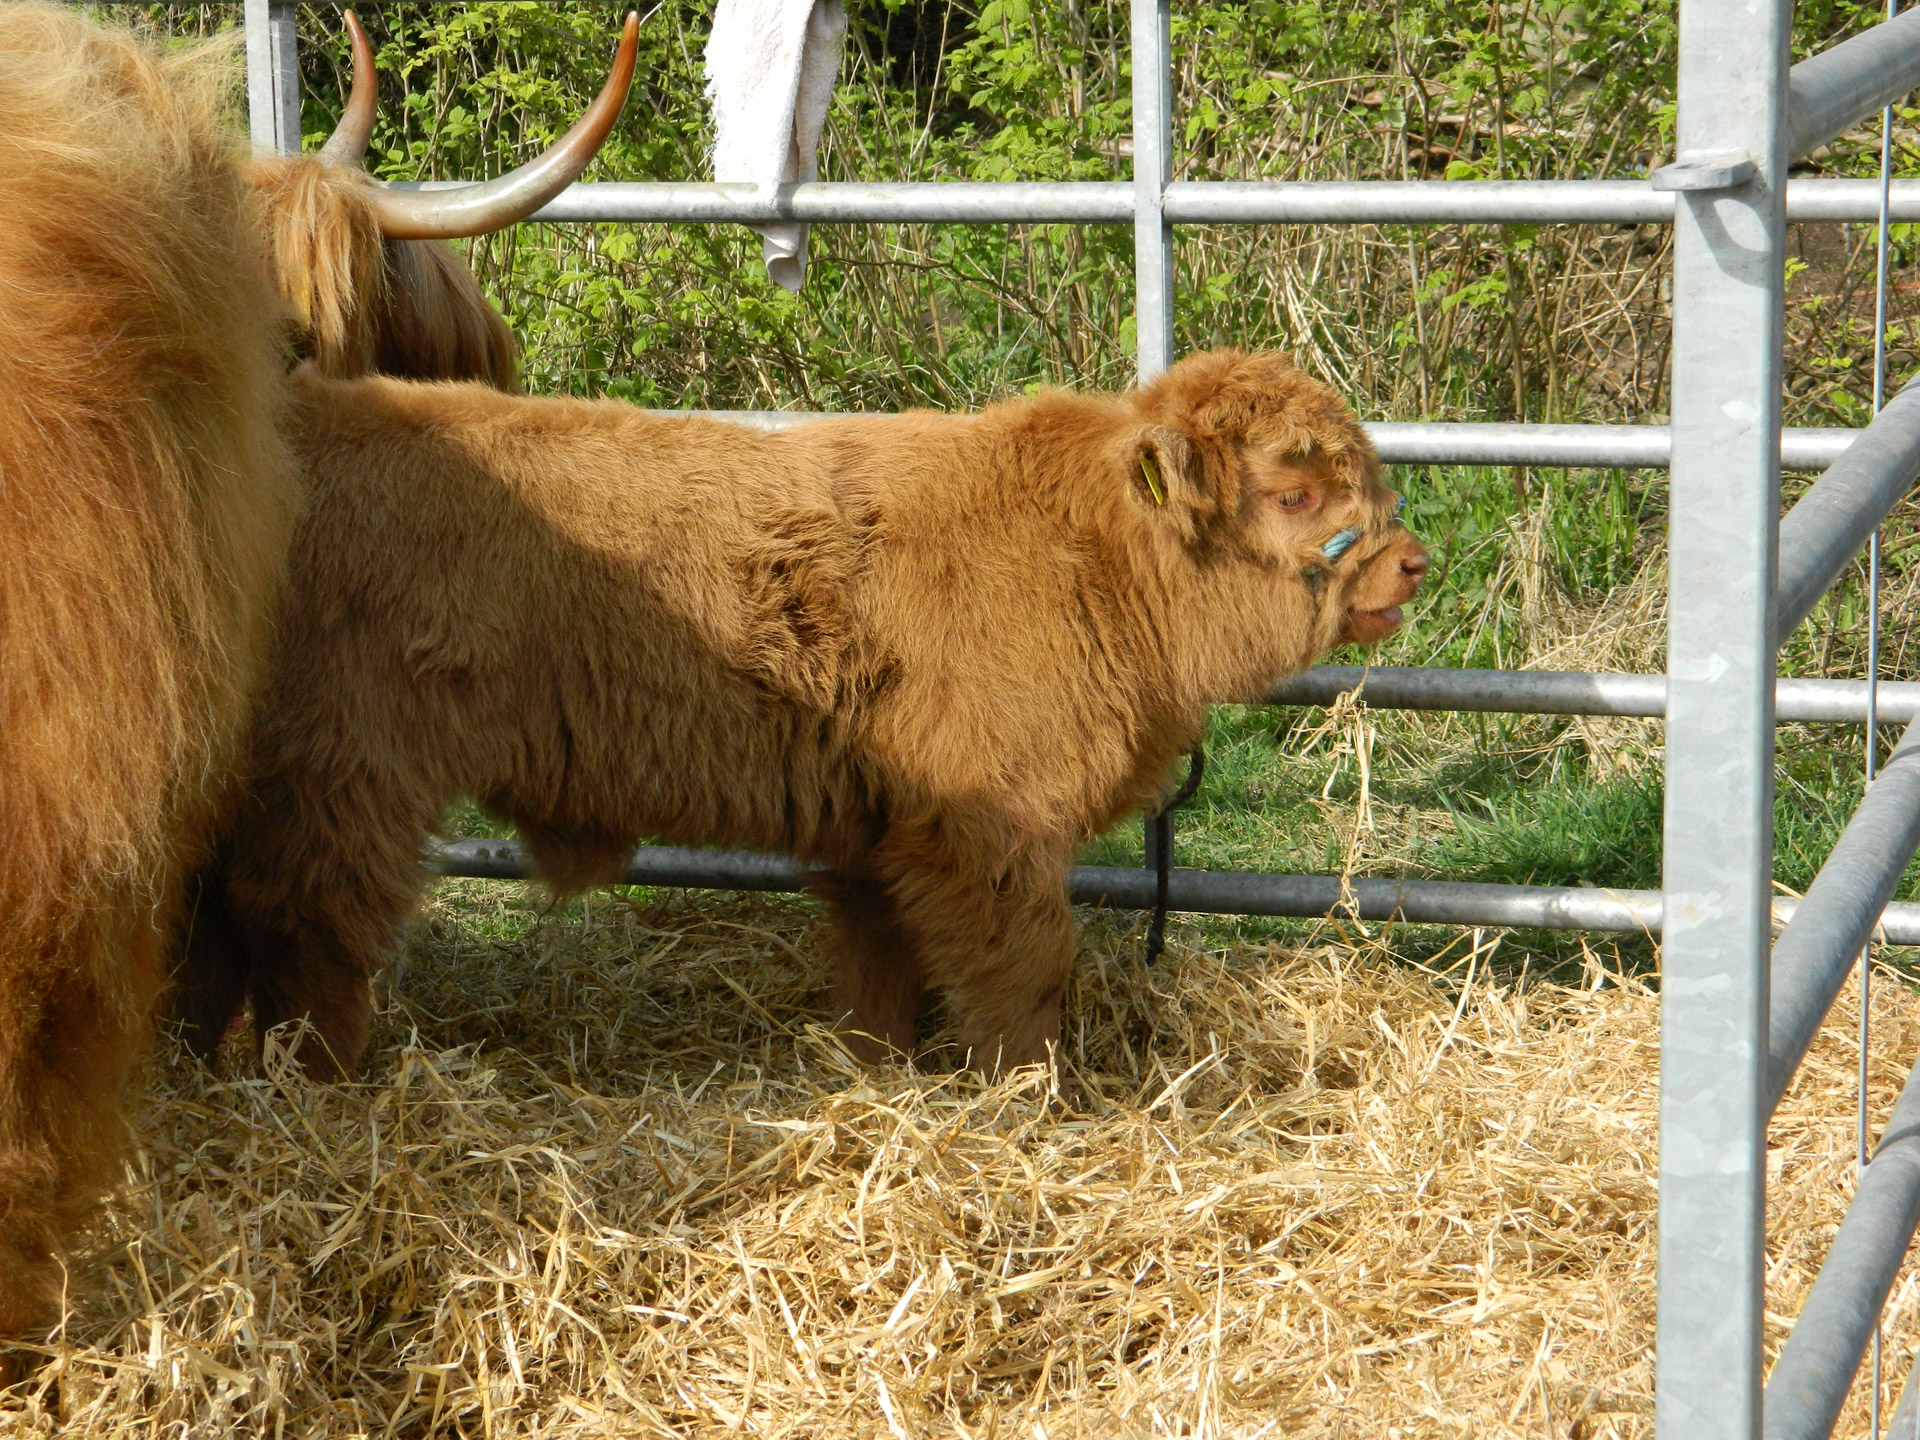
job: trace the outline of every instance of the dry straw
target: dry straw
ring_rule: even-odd
[[[1593,962],[1581,987],[1515,982],[1490,935],[1428,969],[1394,958],[1391,937],[1290,945],[1193,926],[1158,970],[1137,967],[1138,934],[1096,919],[1084,944],[1060,1071],[991,1085],[949,1075],[860,1070],[820,1029],[814,912],[792,902],[597,899],[589,914],[540,915],[515,886],[443,887],[412,950],[363,1085],[313,1088],[270,1057],[267,1077],[161,1059],[130,1186],[73,1279],[74,1307],[45,1372],[0,1414],[17,1435],[1046,1437],[1139,1436],[1629,1436],[1649,1434],[1657,998]],[[1823,1039],[1774,1131],[1772,1314],[1794,1314],[1851,1188],[1850,1060],[1843,1040]],[[1882,1116],[1920,1039],[1920,1005],[1901,987],[1883,988],[1874,1105]],[[1910,1276],[1890,1310],[1890,1354],[1901,1369],[1917,1327]],[[1858,1396],[1842,1433],[1865,1427]]]

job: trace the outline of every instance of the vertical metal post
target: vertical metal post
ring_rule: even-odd
[[[1888,275],[1890,254],[1890,194],[1893,109],[1890,105],[1882,111],[1879,206],[1877,232],[1873,407],[1875,416],[1885,407],[1887,368]],[[1864,752],[1864,784],[1870,788],[1876,776],[1878,739],[1877,691],[1880,641],[1881,533],[1877,526],[1869,542],[1868,686]],[[1871,968],[1872,946],[1870,942],[1860,954],[1860,994],[1856,1188],[1871,1158],[1866,1134],[1870,1067],[1872,975]],[[1872,1342],[1869,1440],[1880,1440],[1881,1430],[1884,1348],[1883,1329],[1877,1318]],[[1898,13],[1898,0],[1887,0],[1886,19],[1892,21]]]
[[[1765,1119],[1774,745],[1774,608],[1776,588],[1789,4],[1784,0],[1680,0],[1677,162],[1707,170],[1724,163],[1735,183],[1711,190],[1681,186],[1675,217],[1672,465],[1664,877],[1656,1432],[1663,1440],[1753,1440],[1761,1427]]]
[[[1132,0],[1130,45],[1132,60],[1133,147],[1137,379],[1145,384],[1172,364],[1174,348],[1174,288],[1172,234],[1164,209],[1164,193],[1172,172],[1172,71],[1169,0]],[[1171,849],[1171,823],[1159,828],[1150,816],[1145,819],[1143,863],[1150,869],[1158,865],[1162,836]]]
[[[283,154],[298,155],[302,148],[302,126],[298,58],[297,13],[296,5],[282,0],[270,0],[269,15],[275,91],[274,103],[275,149]]]
[[[245,0],[243,11],[247,64],[248,111],[251,140],[256,150],[275,149],[275,91],[271,28],[269,22],[269,0]]]
[[[1134,223],[1136,253],[1136,335],[1139,381],[1149,381],[1172,363],[1174,346],[1173,263],[1171,229],[1164,212],[1164,191],[1172,176],[1172,87],[1169,0],[1132,0],[1131,23],[1133,129]]]
[[[244,13],[247,58],[249,125],[252,142],[257,149],[293,155],[300,152],[302,144],[298,66],[296,5],[285,0],[245,0]]]

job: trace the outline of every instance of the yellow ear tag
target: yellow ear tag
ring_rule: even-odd
[[[1143,476],[1156,507],[1165,504],[1165,495],[1157,465],[1151,453],[1143,452],[1140,460]]]

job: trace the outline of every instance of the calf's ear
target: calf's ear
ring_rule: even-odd
[[[1189,504],[1200,482],[1198,449],[1193,441],[1180,431],[1166,426],[1147,426],[1140,434],[1135,451],[1135,479],[1150,502],[1156,506]]]

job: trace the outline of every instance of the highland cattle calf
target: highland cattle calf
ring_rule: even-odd
[[[370,976],[395,942],[423,883],[421,848],[453,800],[467,794],[520,830],[541,876],[562,892],[614,879],[639,838],[783,851],[831,867],[823,889],[836,924],[837,1009],[871,1054],[910,1047],[924,986],[941,990],[975,1063],[990,1069],[1045,1058],[1074,944],[1063,874],[1077,843],[1153,801],[1172,761],[1198,737],[1209,702],[1249,699],[1343,640],[1375,640],[1394,628],[1428,561],[1398,522],[1369,442],[1338,398],[1275,352],[1194,355],[1143,389],[1116,396],[1046,393],[969,415],[822,420],[777,435],[602,403],[505,398],[474,387],[296,377],[298,448],[314,494],[293,549],[289,593],[248,769],[252,800],[223,848],[228,910],[201,973],[243,977],[218,1008],[250,998],[258,1027],[309,1017],[304,1061],[325,1074],[353,1065],[367,1037]]]
[[[61,1249],[115,1175],[125,1148],[122,1104],[134,1062],[144,1051],[190,869],[206,858],[232,779],[303,486],[284,438],[292,339],[324,356],[328,337],[300,324],[280,295],[284,276],[305,273],[365,343],[355,364],[395,359],[416,373],[501,375],[499,346],[468,367],[464,336],[501,324],[450,255],[382,254],[381,284],[369,291],[367,270],[321,273],[290,249],[284,217],[221,102],[233,87],[230,45],[170,54],[55,7],[0,3],[0,679],[0,1338],[23,1337],[58,1313]],[[507,176],[525,209],[540,204],[554,177],[534,162],[536,186]],[[459,233],[417,220],[402,235]],[[409,263],[439,278],[415,283]],[[493,207],[487,224],[516,218]]]

